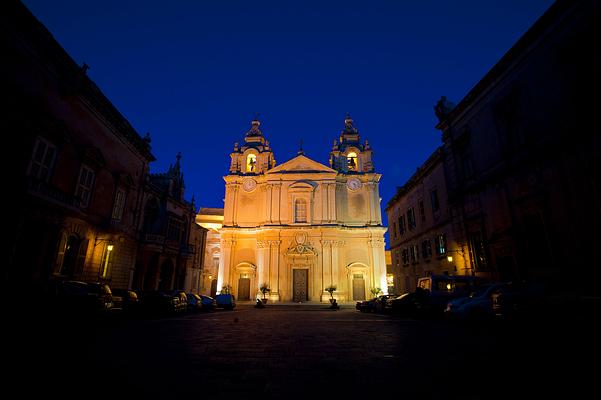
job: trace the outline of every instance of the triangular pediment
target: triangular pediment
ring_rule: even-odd
[[[326,166],[307,157],[303,155],[299,155],[284,163],[279,165],[272,169],[266,172],[267,174],[280,173],[322,173],[324,172],[337,174],[337,171]]]

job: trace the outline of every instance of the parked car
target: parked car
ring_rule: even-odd
[[[233,310],[236,306],[235,296],[231,294],[220,294],[215,297],[217,307],[220,308],[226,309]]]
[[[546,311],[547,306],[543,286],[531,284],[511,284],[506,287],[500,288],[491,293],[492,311],[496,317],[503,319],[527,318],[533,316],[537,316]]]
[[[368,299],[360,301],[357,301],[356,305],[356,309],[362,312],[371,312],[375,307],[375,298],[371,298],[373,299]]]
[[[185,291],[181,290],[174,290],[170,292],[167,292],[174,297],[178,299],[176,306],[176,312],[180,312],[180,313],[188,311],[189,308],[188,303],[187,295]]]
[[[458,297],[448,302],[444,312],[446,317],[450,319],[465,320],[481,320],[492,319],[494,315],[492,295],[495,293],[499,293],[508,289],[511,284],[505,283],[494,283],[492,284],[486,284],[481,286],[467,296]]]
[[[417,288],[423,290],[428,294],[427,298],[422,299],[421,303],[424,311],[426,310],[434,316],[442,316],[448,302],[455,298],[463,297],[474,291],[479,287],[488,281],[476,276],[466,275],[433,275],[427,277],[419,278],[417,284]]]
[[[201,299],[201,309],[204,311],[211,311],[216,309],[217,305],[216,301],[213,297],[202,295],[200,295]]]
[[[136,292],[132,290],[122,289],[113,289],[113,300],[115,304],[115,308],[119,308],[124,312],[130,314],[135,314],[140,312],[141,306],[140,298]]]
[[[180,302],[180,298],[171,294],[171,293],[160,291],[147,291],[142,293],[141,300],[143,311],[148,314],[160,314],[160,315],[176,313],[181,309]],[[187,307],[187,302],[183,305]]]
[[[433,311],[432,304],[432,300],[430,292],[419,287],[413,292],[405,293],[397,297],[390,300],[390,308],[392,313],[399,316],[417,318],[428,317],[432,316]]]
[[[366,312],[381,312],[384,310],[386,301],[389,297],[393,297],[397,295],[393,295],[383,294],[368,300],[364,300],[356,303],[356,307],[359,311]]]
[[[187,299],[188,311],[194,312],[198,312],[202,310],[202,300],[200,296],[194,293],[189,292],[191,293],[186,293]]]
[[[51,304],[53,303],[55,310],[62,312],[72,312],[83,313],[88,316],[103,314],[111,311],[114,305],[112,292],[109,286],[105,283],[77,281],[69,280],[65,281],[55,282],[53,289]]]

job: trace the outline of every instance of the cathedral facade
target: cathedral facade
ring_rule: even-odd
[[[379,191],[380,174],[375,173],[372,161],[372,151],[367,141],[362,143],[351,118],[347,115],[344,128],[330,153],[329,167],[309,158],[301,151],[291,160],[276,166],[273,150],[259,128],[260,122],[253,119],[251,129],[245,134],[243,146],[235,144],[231,157],[229,175],[225,176],[225,201],[223,226],[221,230],[221,254],[217,287],[223,292],[226,287],[240,300],[250,300],[262,296],[258,289],[265,284],[269,287],[268,298],[273,301],[328,301],[330,294],[324,289],[332,285],[336,286],[333,296],[340,302],[365,299],[374,287],[386,291],[386,270],[384,246],[384,235],[386,228],[382,226]]]

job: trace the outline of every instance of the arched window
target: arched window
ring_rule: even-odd
[[[305,199],[297,199],[295,200],[294,221],[297,222],[307,222],[307,203]]]
[[[353,171],[357,171],[358,169],[357,154],[354,152],[350,152],[347,156],[347,162],[348,170]]]
[[[256,172],[256,163],[257,165],[256,155],[254,154],[249,154],[247,157],[246,168],[246,172]]]

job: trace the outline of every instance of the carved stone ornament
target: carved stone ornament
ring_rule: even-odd
[[[298,232],[300,233],[296,233],[294,238],[296,243],[301,245],[305,243],[307,238],[307,236],[306,232]]]
[[[286,250],[286,254],[289,255],[301,255],[305,256],[310,255],[317,255],[317,253],[315,249],[308,243],[298,244],[300,243],[292,243],[288,249]]]

